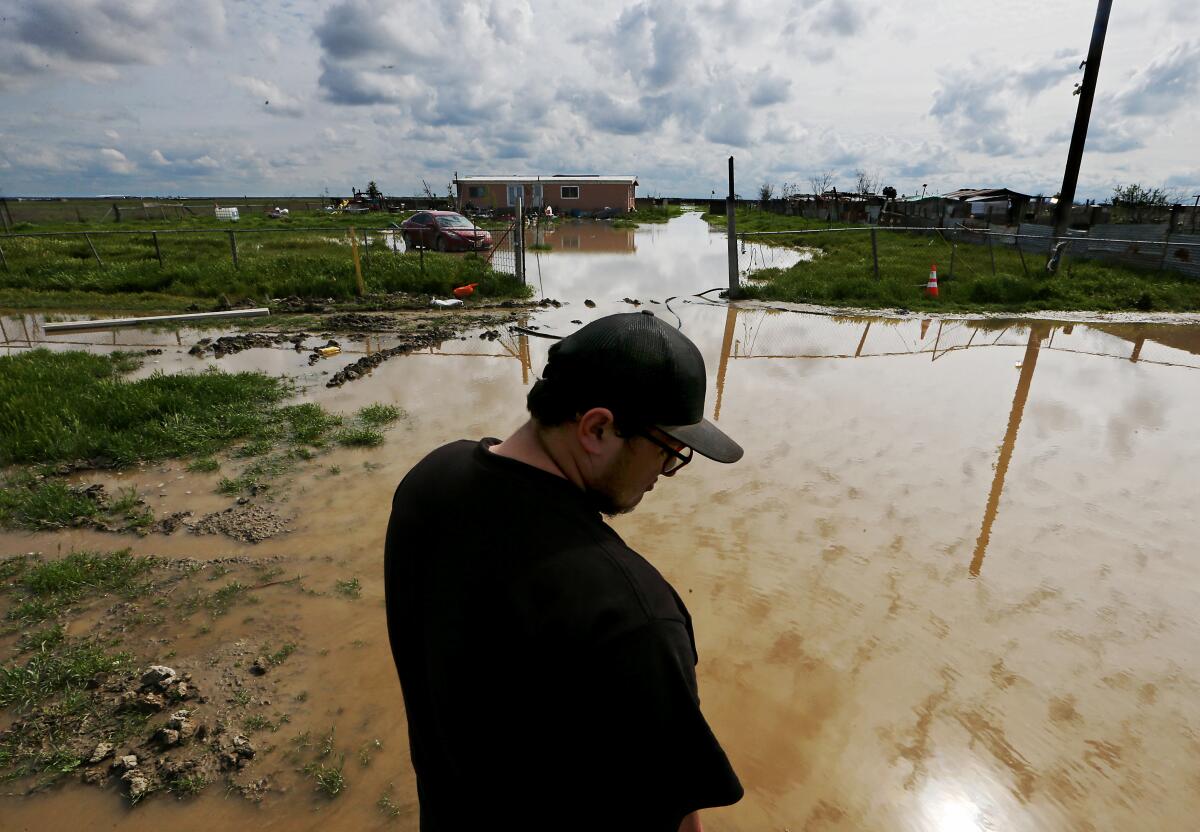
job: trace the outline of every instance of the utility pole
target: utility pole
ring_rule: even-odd
[[[734,177],[734,157],[730,156],[728,160],[728,195],[726,199],[728,258],[728,298],[732,300],[740,297],[740,284],[739,280],[735,214],[736,206],[736,197]]]
[[[1082,83],[1076,92],[1080,97],[1063,180],[1056,209],[1054,239],[1065,237],[1076,190],[1079,171],[1088,129],[1098,75],[1113,0],[1099,0]]]

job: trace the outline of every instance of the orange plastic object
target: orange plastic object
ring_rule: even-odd
[[[474,283],[453,289],[454,296],[461,299],[472,295],[475,289],[478,285],[478,283]]]

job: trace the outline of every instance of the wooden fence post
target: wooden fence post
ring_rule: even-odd
[[[235,233],[236,232],[230,231],[228,233],[230,241],[232,257],[233,263],[236,269],[240,268]]]
[[[0,247],[0,266],[1,264],[6,272],[10,270],[5,256],[2,247]]]
[[[949,274],[949,279],[953,279],[955,274],[954,270],[957,245],[957,234],[952,244]]]
[[[161,268],[163,265],[163,259],[158,238],[156,231],[152,231],[152,236],[157,258]]]
[[[877,247],[877,230],[875,226],[872,226],[870,230],[872,251],[874,266],[874,274],[877,281],[880,277],[880,274]]]
[[[1016,246],[1022,265],[1025,276],[1028,278],[1029,274],[1024,255],[1019,234],[1020,230],[1020,224],[1018,224],[1017,233],[1014,237],[1014,242]]]
[[[995,278],[996,275],[996,271],[993,242],[993,234],[989,227],[987,233],[988,244],[992,273]]]
[[[87,242],[98,264],[102,267],[104,265],[94,245],[90,239],[90,237],[85,231],[84,235]]]

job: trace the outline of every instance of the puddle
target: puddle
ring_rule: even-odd
[[[1194,505],[1200,457],[1200,327],[1048,321],[889,319],[732,308],[692,296],[722,283],[726,242],[692,216],[665,225],[619,230],[597,243],[530,254],[528,271],[540,294],[566,302],[530,319],[545,332],[564,334],[637,298],[696,340],[710,369],[707,414],[743,443],[746,459],[730,467],[699,461],[614,524],[677,587],[695,619],[703,707],[747,789],[740,805],[703,813],[713,831],[794,828],[897,829],[1189,828],[1200,804],[1192,775],[1200,717],[1199,565],[1191,555],[1200,530]],[[296,571],[326,579],[361,576],[364,597],[356,604],[309,603],[265,591],[253,613],[304,639],[311,659],[294,670],[311,697],[293,721],[318,733],[334,722],[348,749],[377,736],[385,747],[368,769],[348,764],[349,791],[333,802],[320,801],[280,762],[277,776],[293,790],[252,807],[209,790],[191,808],[159,795],[129,814],[114,793],[73,785],[26,800],[0,799],[11,825],[52,828],[92,821],[138,831],[203,815],[206,825],[254,824],[269,829],[418,828],[412,811],[389,823],[374,805],[390,782],[396,803],[412,808],[414,796],[398,682],[387,649],[380,580],[383,539],[394,484],[428,450],[453,438],[506,435],[523,420],[524,399],[552,341],[506,333],[495,342],[472,337],[382,363],[367,382],[330,390],[287,350],[252,350],[225,358],[217,366],[302,374],[304,397],[346,412],[376,400],[396,404],[410,415],[379,450],[334,450],[320,466],[341,466],[342,475],[297,479],[285,504],[293,531],[257,545],[185,535],[141,539],[81,531],[0,535],[2,552],[131,547],[164,556],[284,555]],[[124,477],[168,484],[164,507],[182,507],[181,490],[211,494],[213,475],[186,475],[173,463]],[[177,334],[123,331],[96,340],[97,349],[120,348],[127,338],[163,346],[161,369],[204,365],[169,343]]]

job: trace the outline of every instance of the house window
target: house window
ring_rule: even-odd
[[[468,186],[467,193],[468,198],[483,198],[486,194],[486,188],[483,186]]]
[[[579,199],[580,196],[579,191],[579,186],[561,186],[561,198],[565,200],[568,199]]]

